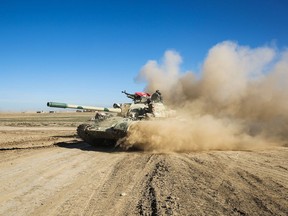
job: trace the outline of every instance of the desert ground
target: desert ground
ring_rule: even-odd
[[[131,215],[262,215],[288,215],[288,147],[275,147],[263,150],[243,151],[210,151],[179,153],[165,153],[134,151],[125,151],[115,147],[107,148],[90,146],[77,137],[76,132],[77,125],[90,120],[94,113],[80,113],[0,113],[0,215]]]

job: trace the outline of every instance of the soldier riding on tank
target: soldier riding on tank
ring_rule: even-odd
[[[153,93],[151,97],[151,101],[157,103],[161,102],[162,104],[163,100],[162,96],[159,90],[156,90],[155,93]]]

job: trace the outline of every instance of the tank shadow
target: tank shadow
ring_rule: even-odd
[[[54,138],[75,138],[75,135],[58,135],[56,136],[51,136]]]
[[[83,151],[93,151],[109,153],[113,153],[128,152],[136,152],[140,150],[133,149],[125,150],[121,148],[118,146],[92,146],[83,141],[74,140],[71,142],[60,142],[53,145],[63,148],[74,149],[79,149]]]

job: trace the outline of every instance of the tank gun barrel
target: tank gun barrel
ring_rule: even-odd
[[[98,107],[90,106],[74,105],[65,103],[53,102],[47,102],[47,105],[48,107],[63,108],[80,109],[85,110],[102,111],[106,112],[121,113],[121,109],[119,108],[112,108]]]
[[[133,94],[127,93],[126,90],[122,91],[122,93],[123,93],[129,98],[135,100],[135,95]]]

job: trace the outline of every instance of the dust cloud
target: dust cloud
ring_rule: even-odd
[[[163,119],[152,121],[143,121],[130,127],[129,134],[125,140],[126,147],[134,146],[150,151],[174,151],[178,152],[210,150],[249,150],[257,148],[267,148],[277,145],[287,145],[288,117],[288,50],[281,52],[275,48],[267,46],[256,48],[252,48],[229,41],[225,41],[216,45],[210,49],[200,71],[196,73],[191,71],[181,72],[182,57],[176,52],[167,50],[160,64],[156,61],[148,61],[137,76],[137,80],[147,83],[145,91],[150,92],[160,89],[166,104],[177,111],[177,118]]]

